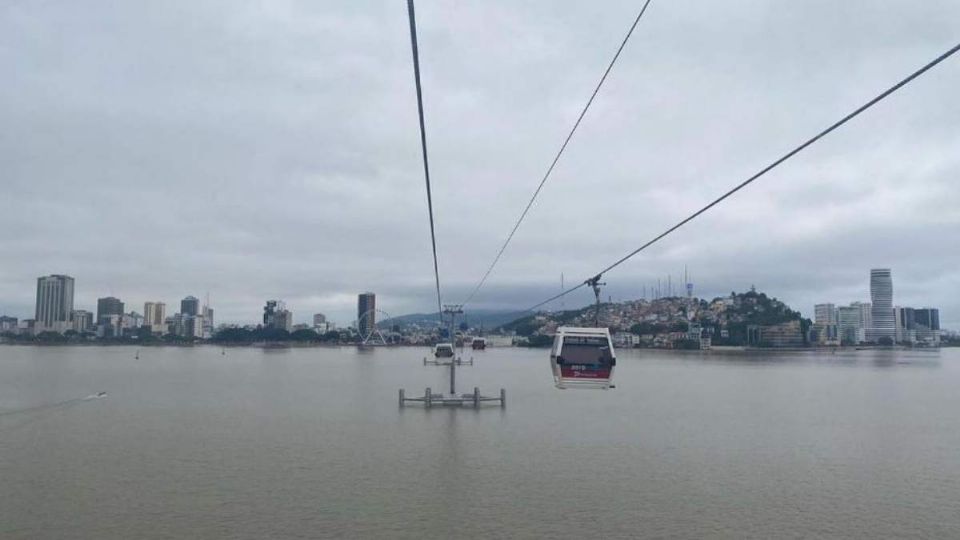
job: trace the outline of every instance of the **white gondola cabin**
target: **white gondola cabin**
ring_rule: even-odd
[[[550,357],[555,383],[558,388],[587,388],[606,389],[610,388],[616,360],[608,328],[560,327],[557,331]]]
[[[454,348],[453,344],[449,343],[437,343],[434,349],[434,356],[438,358],[445,357],[454,357]]]

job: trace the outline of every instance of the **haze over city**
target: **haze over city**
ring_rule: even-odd
[[[217,3],[89,4],[14,3],[0,8],[0,70],[13,75],[0,90],[2,184],[0,314],[32,315],[37,276],[61,272],[76,277],[76,307],[92,309],[98,297],[117,296],[134,306],[209,293],[220,322],[256,322],[266,298],[283,298],[299,322],[318,311],[345,323],[355,318],[356,293],[373,289],[388,313],[428,312],[435,307],[411,73],[403,3],[269,3],[257,6]],[[759,2],[718,3],[654,2],[543,192],[474,307],[522,309],[559,291],[561,272],[570,285],[591,275],[952,45],[960,8],[955,2],[804,3],[803,8]],[[944,328],[960,327],[957,166],[960,162],[960,109],[952,103],[960,71],[948,62],[749,188],[608,276],[604,294],[617,299],[640,298],[643,287],[689,267],[697,296],[709,298],[756,286],[812,317],[815,303],[869,301],[868,269],[893,268],[895,304],[940,307]],[[620,39],[635,2],[611,2],[600,11],[589,5],[429,4],[419,6],[424,85],[444,300],[461,301],[480,277],[538,182]],[[593,296],[586,290],[563,299],[567,307],[589,304]]]

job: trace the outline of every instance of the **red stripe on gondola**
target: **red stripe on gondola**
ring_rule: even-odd
[[[585,378],[610,379],[610,371],[608,368],[598,369],[574,369],[573,367],[565,366],[561,366],[561,376],[564,378],[579,378],[583,379]]]

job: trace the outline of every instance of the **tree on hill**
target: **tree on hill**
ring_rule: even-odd
[[[728,333],[727,339],[716,335],[713,340],[719,345],[747,345],[747,327],[752,325],[763,326],[770,326],[785,323],[791,321],[799,320],[804,340],[811,323],[810,319],[804,319],[800,313],[791,309],[784,303],[763,293],[753,290],[743,293],[730,293],[734,303],[726,309],[728,321],[725,327]]]

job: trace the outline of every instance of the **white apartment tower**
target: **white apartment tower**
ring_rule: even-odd
[[[37,278],[35,318],[35,328],[36,332],[48,331],[63,332],[71,327],[71,317],[74,307],[74,278],[64,275],[52,275]]]
[[[884,338],[888,338],[893,343],[896,339],[896,322],[893,307],[893,293],[892,278],[890,269],[872,269],[870,276],[870,287],[872,307],[871,312],[872,321],[867,332],[867,341],[878,342]]]

